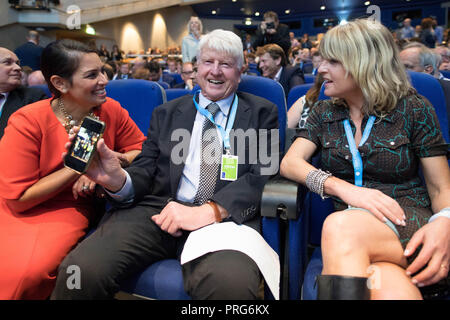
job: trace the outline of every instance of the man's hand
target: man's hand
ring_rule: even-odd
[[[176,237],[181,236],[183,230],[192,231],[215,222],[214,212],[210,205],[205,205],[194,207],[186,206],[173,201],[170,201],[160,213],[151,217],[152,220],[163,230]]]
[[[413,236],[409,242],[404,253],[407,257],[412,255],[422,243],[422,247],[418,255],[406,270],[407,275],[413,275],[412,282],[420,287],[430,285],[436,283],[447,276],[449,271],[450,255],[450,219],[441,216],[432,222],[427,224],[418,230]],[[424,269],[414,276],[414,274],[423,268]]]
[[[113,192],[119,191],[123,186],[126,180],[126,173],[121,167],[121,163],[116,153],[107,147],[103,139],[99,139],[97,143],[97,150],[96,154],[91,162],[89,167],[85,174],[89,178],[96,183]],[[65,146],[66,150],[69,150],[72,142],[76,136],[79,130],[79,127],[73,127],[69,137],[69,141]],[[63,158],[68,154],[65,151],[62,156]]]

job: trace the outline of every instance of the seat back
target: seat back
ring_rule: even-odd
[[[305,82],[306,83],[314,83],[315,79],[316,76],[312,74],[304,74]]]
[[[165,90],[167,102],[177,98],[191,93],[191,90],[179,88],[170,88]]]
[[[441,85],[437,79],[430,75],[425,73],[410,71],[408,71],[412,86],[416,89],[419,94],[427,98],[434,107],[437,116],[439,120],[441,130],[445,140],[450,143],[449,132],[449,127],[447,114],[446,101],[444,93]]]
[[[178,84],[184,82],[180,74],[176,73],[166,73],[169,75],[174,78],[176,84]]]
[[[130,79],[126,80],[117,80],[109,82],[106,87],[107,96],[117,101],[128,111],[130,116],[142,132],[147,135],[150,124],[151,116],[154,108],[166,102],[166,98],[165,93],[161,86],[157,83],[146,80],[136,79]]]
[[[449,78],[450,80],[450,71],[448,70],[439,70],[445,78]]]
[[[294,87],[289,91],[287,99],[287,109],[289,110],[292,105],[301,97],[305,95],[310,88],[315,84],[313,83],[306,83],[304,84],[298,85]]]
[[[266,99],[274,103],[278,108],[278,116],[280,139],[280,151],[283,152],[284,151],[286,122],[287,122],[287,113],[286,100],[283,87],[277,82],[269,78],[245,75],[243,75],[237,91],[247,92]]]

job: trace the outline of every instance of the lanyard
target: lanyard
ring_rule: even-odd
[[[234,123],[237,111],[238,99],[237,95],[235,95],[230,112],[228,122],[225,130],[221,125],[215,123],[215,121],[210,112],[205,108],[201,108],[198,104],[195,99],[196,95],[194,93],[193,100],[194,104],[197,110],[219,129],[220,134],[221,134],[225,149],[227,154],[229,154],[231,149],[230,142],[230,133]]]
[[[362,180],[363,174],[363,168],[362,159],[355,142],[349,121],[348,119],[343,121],[346,135],[350,151],[352,155],[352,161],[354,169],[355,181],[355,186],[362,186],[363,178]],[[363,135],[359,144],[359,147],[365,143],[369,136],[375,120],[375,116],[370,116],[367,122],[366,126],[364,130]]]

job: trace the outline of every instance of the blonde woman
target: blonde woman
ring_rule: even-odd
[[[281,175],[304,184],[311,190],[323,196],[333,196],[336,211],[328,216],[323,225],[321,246],[324,266],[318,281],[318,299],[420,299],[433,294],[438,282],[447,281],[450,252],[450,174],[446,157],[448,149],[439,129],[439,124],[432,105],[410,86],[391,34],[383,25],[370,20],[356,20],[345,25],[332,28],[322,39],[319,51],[324,60],[318,70],[325,80],[325,94],[336,98],[315,104],[305,126],[283,160],[281,166]],[[307,161],[316,151],[321,151],[322,171],[311,166]],[[426,187],[421,184],[418,165],[422,166]],[[366,279],[373,274],[374,285],[369,290]]]
[[[199,43],[203,30],[202,22],[198,17],[192,16],[188,23],[188,35],[183,38],[182,43],[182,58],[183,62],[192,62],[192,59],[196,57]]]

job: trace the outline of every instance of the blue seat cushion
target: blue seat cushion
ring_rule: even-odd
[[[317,288],[315,282],[317,276],[321,274],[323,266],[321,251],[320,246],[314,250],[311,259],[306,269],[303,286],[303,300],[317,300]]]
[[[148,267],[145,271],[127,280],[122,283],[121,290],[130,293],[132,293],[154,299],[163,300],[189,300],[191,299],[184,289],[183,284],[182,268],[179,261],[175,259],[166,259],[157,262]]]

